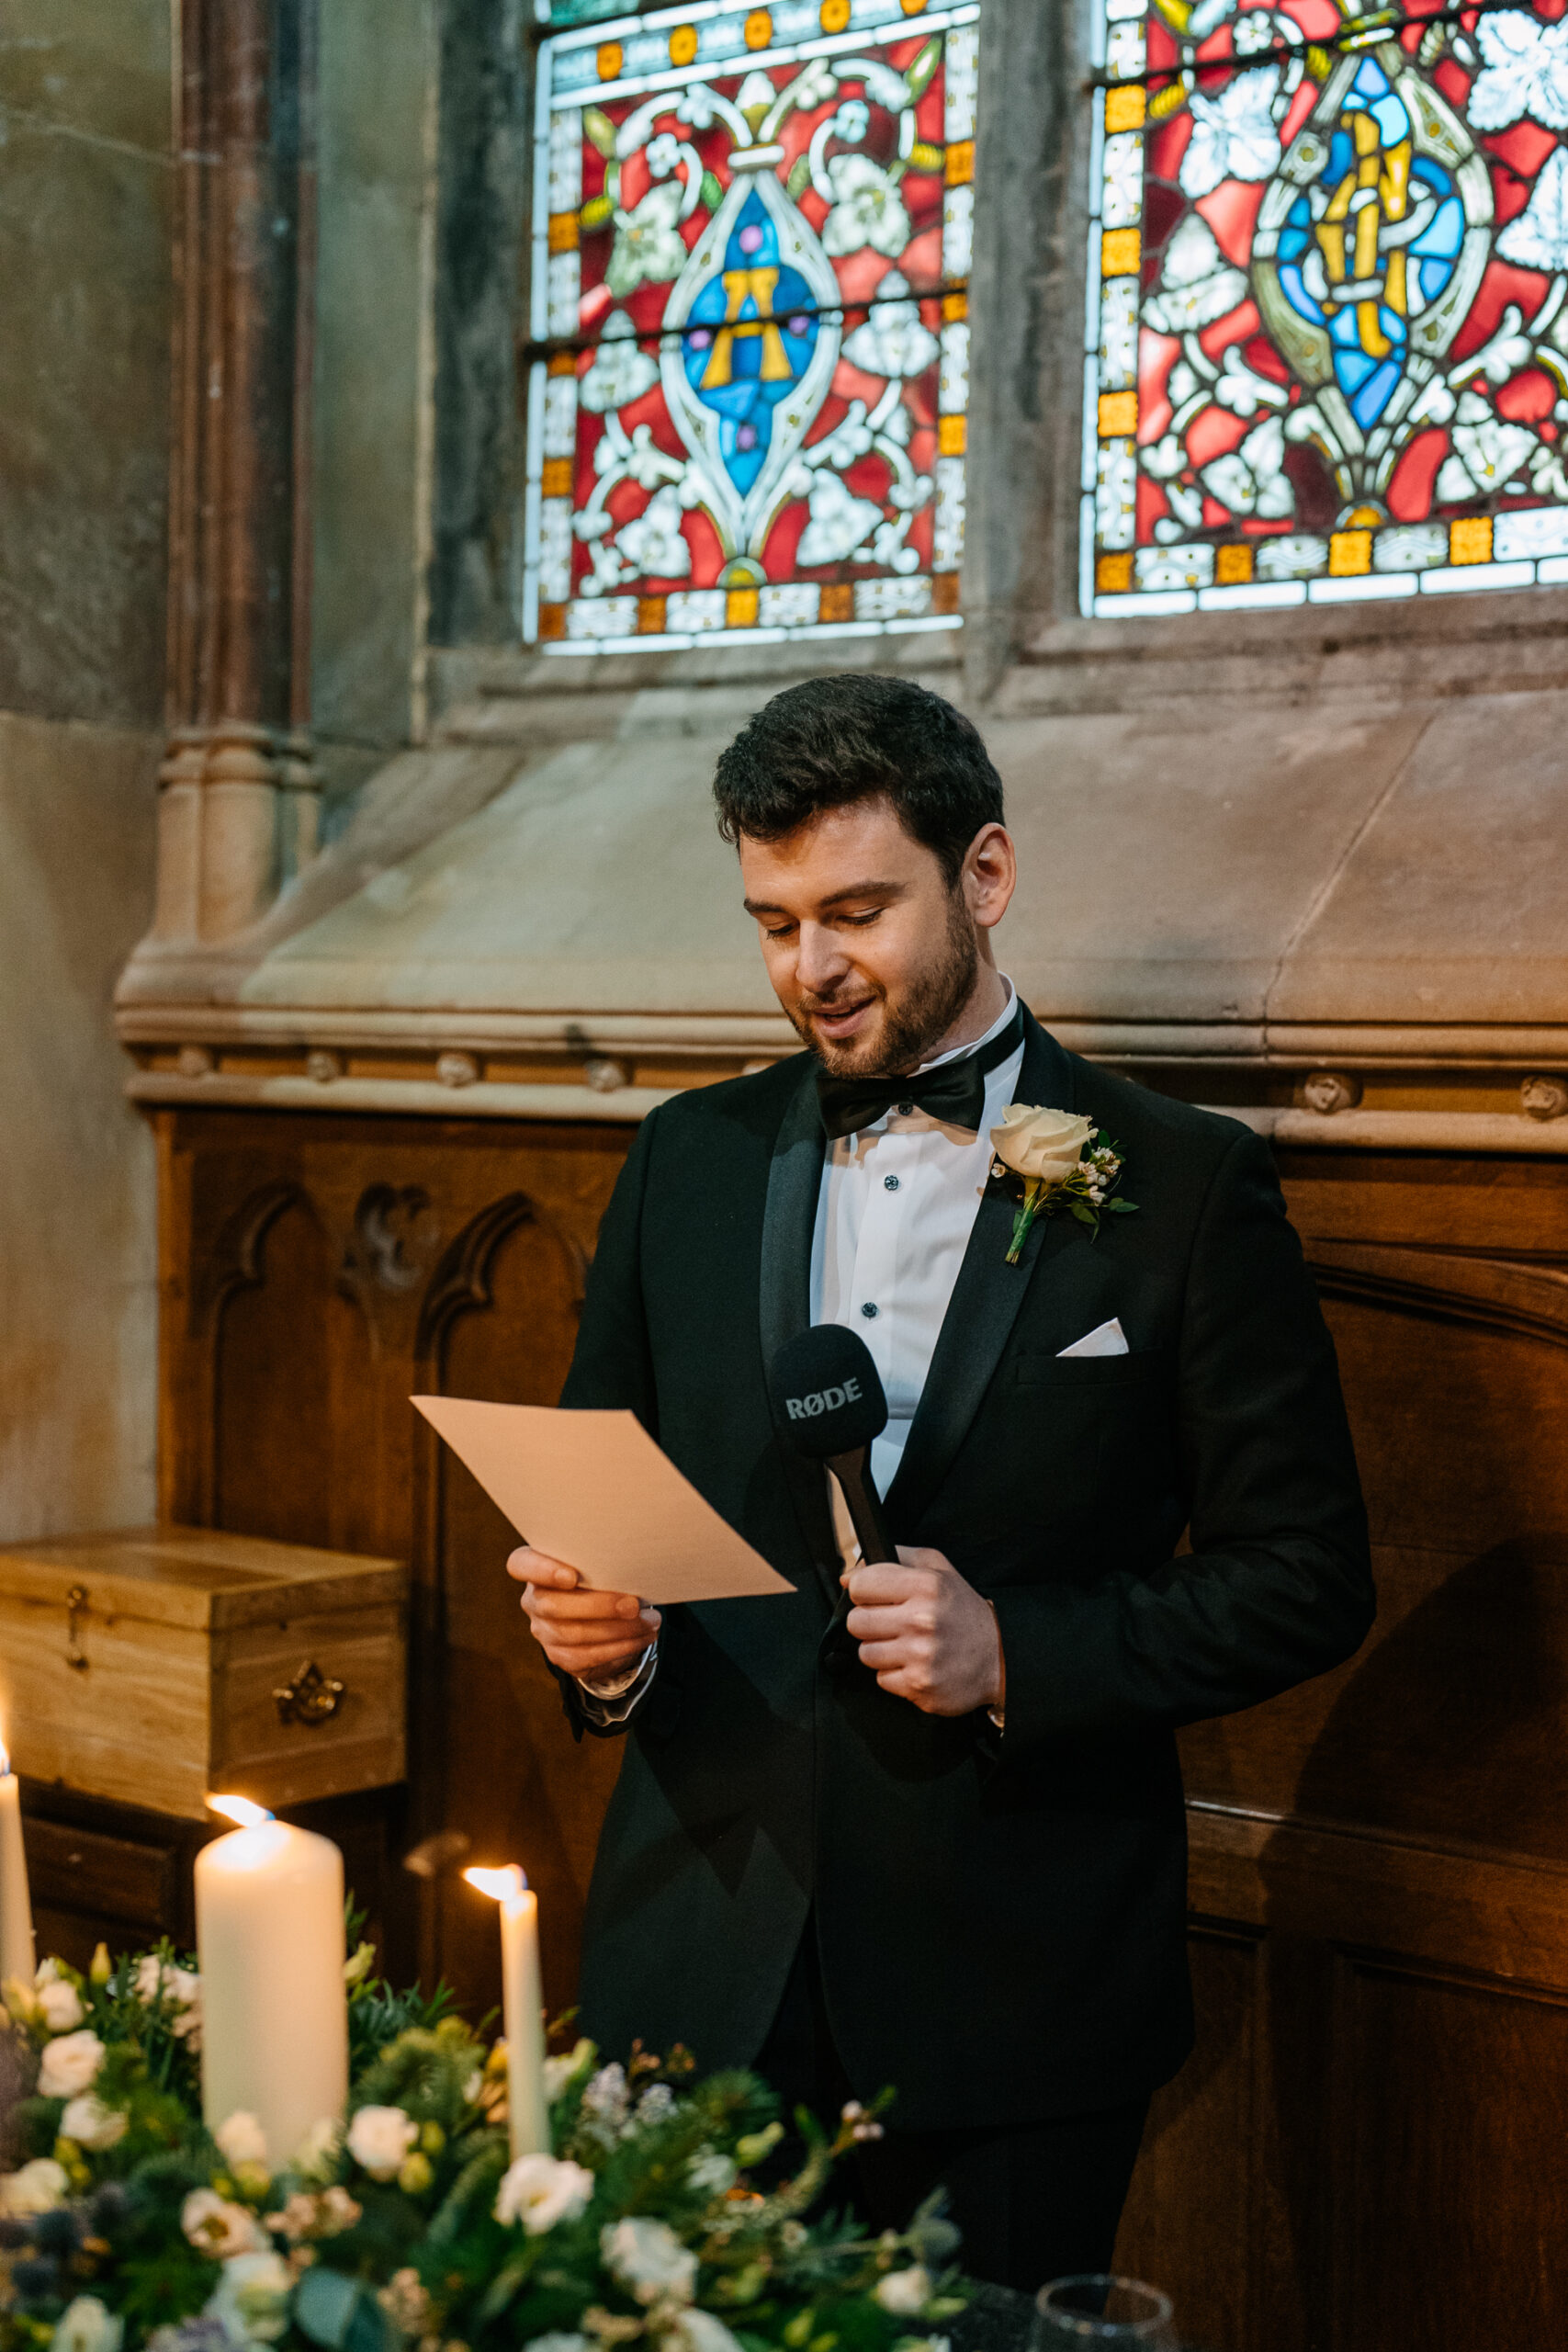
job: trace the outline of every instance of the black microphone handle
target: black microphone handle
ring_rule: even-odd
[[[861,1447],[843,1453],[826,1457],[829,1467],[838,1478],[846,1499],[863,1564],[897,1562],[897,1551],[883,1517],[882,1503],[869,1468],[870,1447]]]

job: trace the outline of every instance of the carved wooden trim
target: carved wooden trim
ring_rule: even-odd
[[[1568,1262],[1427,1246],[1314,1238],[1307,1246],[1307,1258],[1323,1295],[1395,1306],[1442,1321],[1472,1323],[1568,1347]]]
[[[494,1263],[502,1244],[516,1228],[531,1222],[548,1231],[562,1250],[571,1272],[574,1302],[580,1308],[585,1288],[588,1258],[578,1244],[525,1192],[505,1194],[477,1216],[458,1234],[440,1261],[423,1303],[415,1344],[416,1360],[430,1370],[439,1386],[439,1359],[452,1324],[463,1313],[489,1306],[492,1301],[491,1279]]]

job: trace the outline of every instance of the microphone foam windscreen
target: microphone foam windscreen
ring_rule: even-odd
[[[771,1379],[774,1408],[783,1433],[807,1455],[822,1459],[866,1446],[886,1427],[887,1408],[879,1374],[864,1343],[853,1331],[831,1323],[812,1327],[784,1344],[773,1362]]]

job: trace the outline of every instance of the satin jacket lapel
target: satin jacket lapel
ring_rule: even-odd
[[[1035,1218],[1017,1265],[1006,1262],[1016,1206],[1011,1199],[990,1191],[982,1199],[941,1330],[898,1470],[886,1500],[898,1537],[908,1542],[971,1427],[1041,1262],[1055,1256],[1080,1229],[1065,1216]],[[1024,1053],[1016,1099],[1071,1112],[1077,1108],[1073,1067],[1059,1046],[1026,1011]]]
[[[815,1063],[804,1060],[802,1080],[782,1122],[771,1163],[764,1211],[760,1278],[760,1333],[765,1377],[781,1346],[810,1325],[810,1258],[826,1148],[815,1086]],[[778,1442],[796,1513],[824,1593],[830,1604],[838,1600],[838,1556],[824,1469],[803,1457],[780,1430]]]

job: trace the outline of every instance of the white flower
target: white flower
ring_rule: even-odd
[[[681,143],[670,131],[658,132],[649,142],[645,153],[650,175],[656,179],[664,179],[673,171],[680,157]]]
[[[224,2262],[222,2277],[205,2308],[208,2315],[219,2321],[232,2343],[238,2346],[275,2342],[286,2333],[294,2277],[285,2257],[271,2250],[240,2253]]]
[[[1160,332],[1175,335],[1206,325],[1235,309],[1247,294],[1247,282],[1244,273],[1227,264],[1207,222],[1198,213],[1190,213],[1172,236],[1166,250],[1159,289],[1145,306],[1146,322]]]
[[[118,2352],[124,2335],[124,2322],[94,2295],[80,2295],[68,2305],[53,2331],[51,2352]]]
[[[631,212],[615,208],[616,237],[604,281],[613,298],[622,300],[642,282],[659,283],[677,277],[686,264],[686,248],[676,226],[684,195],[680,182],[671,179],[651,187]]]
[[[252,2252],[261,2247],[264,2242],[254,2216],[244,2207],[225,2199],[209,2187],[191,2190],[185,2199],[181,2212],[181,2227],[187,2240],[204,2253],[220,2260]]]
[[[1485,63],[1472,87],[1468,107],[1470,121],[1479,130],[1500,130],[1528,113],[1552,130],[1568,130],[1568,19],[1545,24],[1532,13],[1517,9],[1484,15],[1478,20],[1474,37]]]
[[[641,514],[622,526],[615,541],[625,561],[630,568],[626,577],[686,578],[692,570],[691,549],[682,532],[682,508],[677,489],[667,484],[657,491]]]
[[[59,2135],[91,2152],[101,2152],[116,2144],[128,2129],[128,2117],[122,2112],[107,2106],[90,2092],[71,2099],[62,2111]]]
[[[1464,472],[1483,493],[1500,490],[1528,460],[1539,444],[1532,429],[1497,419],[1478,394],[1467,393],[1461,398],[1451,436]],[[1449,476],[1455,461],[1450,458],[1441,469],[1437,495],[1441,501],[1470,496],[1470,491],[1440,487],[1442,476]]]
[[[721,2320],[707,2311],[688,2305],[662,2333],[662,2343],[669,2352],[741,2352],[738,2340]]]
[[[1237,55],[1249,55],[1270,50],[1284,33],[1295,30],[1293,26],[1262,10],[1255,10],[1240,17],[1235,26],[1233,36],[1233,45]]]
[[[1189,102],[1195,127],[1179,165],[1179,182],[1184,193],[1194,199],[1209,194],[1228,178],[1256,183],[1269,178],[1279,164],[1281,146],[1270,109],[1280,83],[1280,67],[1271,65],[1238,73],[1213,98],[1194,88]]]
[[[866,320],[845,338],[841,350],[852,364],[875,376],[907,379],[919,374],[939,356],[939,342],[920,320],[918,301],[908,299],[908,280],[895,269],[883,277],[876,289],[874,304]]]
[[[325,2172],[335,2159],[342,2142],[342,2123],[337,2118],[322,2118],[310,2127],[293,2156],[292,2168],[307,2178],[317,2177]]]
[[[1201,479],[1213,496],[1235,514],[1257,514],[1270,519],[1285,519],[1294,513],[1293,487],[1283,469],[1284,438],[1282,424],[1277,416],[1269,416],[1245,437],[1239,448],[1216,459],[1201,469]]]
[[[24,2218],[50,2211],[64,2200],[70,2182],[63,2167],[51,2156],[33,2159],[16,2172],[0,2177],[0,2212],[11,2218]]]
[[[1527,209],[1506,224],[1496,241],[1499,256],[1524,267],[1555,272],[1568,266],[1568,157],[1561,146],[1550,153],[1536,180]],[[1568,30],[1568,18],[1560,19],[1552,30]]]
[[[231,2164],[265,2164],[269,2160],[265,2133],[257,2118],[248,2110],[240,2109],[233,2112],[215,2129],[213,2136],[218,2145]]]
[[[594,2052],[594,2045],[585,2038],[580,2038],[571,2052],[559,2056],[547,2058],[544,2066],[544,2086],[547,2101],[552,2102],[561,2095],[579,2072],[590,2062]]]
[[[857,144],[865,137],[870,122],[870,109],[863,99],[852,98],[840,103],[832,119],[832,130],[841,139],[851,144]]]
[[[62,2035],[47,2043],[42,2053],[38,2086],[40,2097],[69,2098],[87,2089],[96,2075],[106,2052],[98,2036],[88,2029]]]
[[[582,406],[591,413],[603,414],[621,407],[642,396],[660,379],[657,359],[639,346],[632,321],[624,310],[612,310],[592,362],[577,387]]]
[[[585,2086],[581,2103],[583,2112],[593,2121],[609,2125],[617,2132],[626,2118],[629,2106],[628,2091],[624,2067],[616,2062],[597,2070]]]
[[[66,2033],[80,2026],[86,2012],[75,1987],[69,1980],[57,1977],[45,1980],[40,1970],[35,1994],[36,2005],[47,2031],[52,2034]]]
[[[816,471],[808,499],[809,517],[797,547],[797,563],[806,567],[834,562],[849,557],[866,536],[884,520],[881,507],[851,492],[839,476],[823,469]]]
[[[732,2159],[718,2150],[705,2149],[698,2152],[687,2165],[687,2180],[695,2190],[713,2196],[724,2196],[738,2178],[737,2168]]]
[[[587,2352],[588,2338],[581,2334],[563,2331],[552,2331],[528,2339],[526,2352]]]
[[[994,1151],[1003,1164],[1023,1177],[1061,1182],[1078,1165],[1084,1146],[1091,1137],[1089,1120],[1042,1106],[1013,1104],[1005,1109],[1002,1125],[990,1131]]]
[[[888,172],[862,153],[835,154],[826,165],[835,201],[826,219],[821,234],[823,248],[833,258],[844,257],[869,246],[891,257],[900,254],[909,241],[910,222],[897,184]]]
[[[519,2221],[529,2235],[543,2234],[563,2220],[576,2219],[585,2209],[593,2190],[595,2177],[590,2168],[538,2152],[521,2157],[511,2165],[500,2183],[494,2208],[495,2218],[504,2224]]]
[[[694,2287],[697,2266],[695,2254],[684,2247],[666,2222],[645,2217],[628,2217],[605,2226],[601,2234],[601,2254],[607,2267],[638,2301],[648,2304],[664,2299],[679,2302],[689,2301]]]
[[[393,2177],[419,2136],[419,2126],[399,2107],[368,2105],[361,2107],[350,2120],[346,2135],[348,2150],[355,2161],[375,2178],[384,2181]]]
[[[637,2099],[634,2120],[639,2125],[648,2125],[660,2120],[673,2110],[675,2103],[674,2094],[669,2084],[656,2083],[648,2087]]]
[[[897,2316],[916,2317],[931,2299],[931,2281],[924,2267],[918,2264],[905,2269],[887,2273],[879,2279],[874,2290],[874,2299],[883,2309]]]

